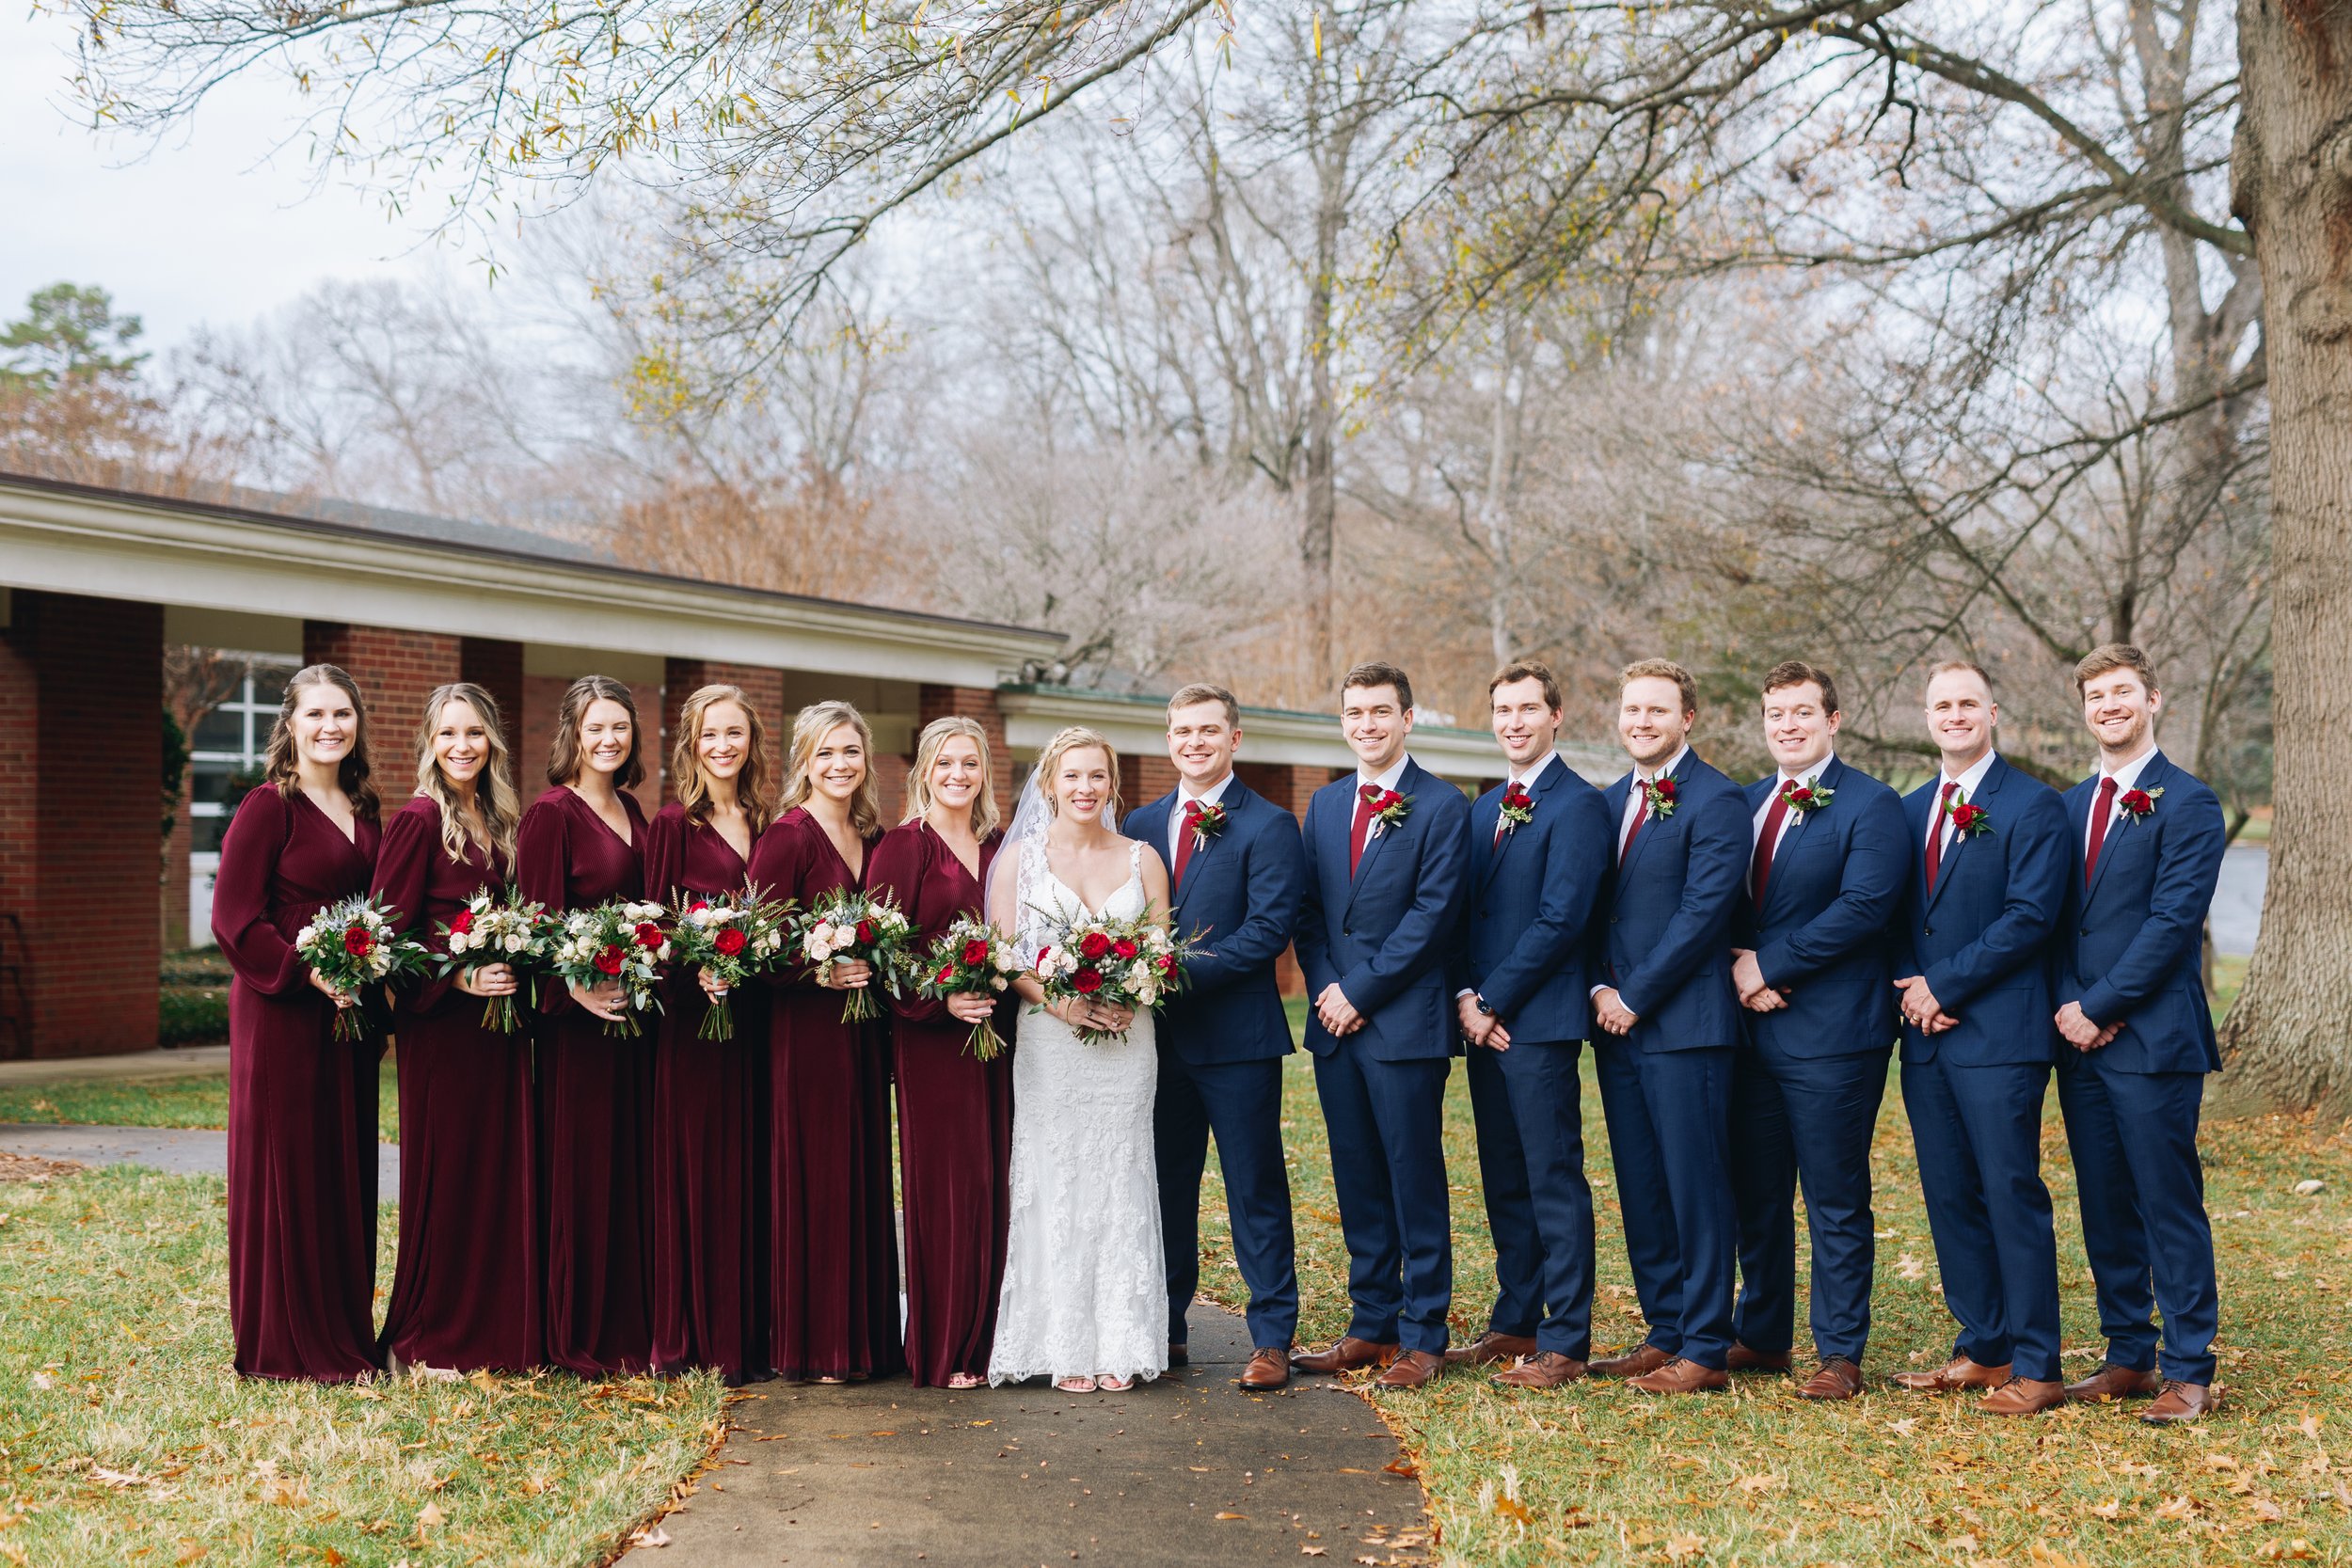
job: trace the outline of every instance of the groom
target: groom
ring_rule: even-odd
[[[1442,1099],[1457,1030],[1444,975],[1466,861],[1469,805],[1460,790],[1421,768],[1406,753],[1413,706],[1409,677],[1392,665],[1372,661],[1350,670],[1343,683],[1342,730],[1359,763],[1356,772],[1315,792],[1306,820],[1307,891],[1295,942],[1313,1007],[1306,1035],[1329,1137],[1334,1180],[1349,1257],[1353,1318],[1347,1334],[1325,1350],[1293,1358],[1298,1370],[1326,1374],[1387,1362],[1380,1386],[1419,1387],[1442,1370],[1453,1280],[1449,1201],[1441,1139]]]
[[[1167,742],[1181,782],[1175,790],[1133,811],[1121,824],[1129,835],[1153,845],[1171,867],[1172,918],[1178,936],[1200,943],[1185,967],[1185,990],[1162,1012],[1153,1131],[1169,1304],[1170,1365],[1185,1364],[1186,1315],[1200,1275],[1199,1210],[1208,1143],[1214,1133],[1225,1186],[1234,1257],[1250,1294],[1247,1316],[1254,1351],[1238,1382],[1247,1389],[1270,1390],[1286,1386],[1298,1310],[1291,1200],[1280,1132],[1281,1069],[1293,1044],[1276,968],[1296,925],[1307,870],[1295,816],[1248,788],[1234,776],[1233,761],[1242,740],[1239,709],[1230,690],[1199,683],[1181,688],[1168,702]]]

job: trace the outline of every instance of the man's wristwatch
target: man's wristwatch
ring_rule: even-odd
[[[1490,1003],[1481,994],[1475,994],[1472,999],[1477,1011],[1486,1016],[1492,1017],[1496,1015],[1496,1010]]]

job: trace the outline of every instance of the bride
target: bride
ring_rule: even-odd
[[[1065,1392],[1120,1391],[1158,1376],[1167,1364],[1167,1293],[1152,1132],[1157,1069],[1152,1017],[1111,1005],[1072,998],[1036,1011],[1044,992],[1025,972],[1013,984],[1024,1002],[1013,1054],[1014,1108],[1007,1256],[988,1375],[993,1386],[1048,1374]],[[1165,925],[1169,902],[1168,875],[1157,854],[1117,833],[1116,761],[1108,741],[1091,730],[1073,727],[1058,732],[1044,749],[992,875],[988,907],[993,923],[1011,936],[1021,963],[1033,966],[1054,926],[1081,918],[1150,916]],[[1074,1030],[1125,1030],[1123,1037],[1090,1046]]]

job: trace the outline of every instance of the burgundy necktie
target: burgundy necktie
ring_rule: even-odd
[[[1620,849],[1619,865],[1623,866],[1648,814],[1646,800],[1637,813],[1632,824],[1627,832]],[[1637,778],[1631,787],[1638,797],[1643,791],[1643,782]]]
[[[1939,874],[1946,820],[1952,799],[1959,787],[1958,781],[1947,781],[1942,785],[1932,817],[1926,853],[1926,879],[1928,890],[1932,893]]]
[[[2092,813],[2085,866],[2086,886],[2094,875],[2106,833],[2117,789],[2117,780],[2112,776],[2103,776]]]
[[[1186,800],[1183,807],[1184,821],[1179,831],[1174,878],[1175,885],[1180,888],[1194,851],[1198,835],[1197,827],[1203,809],[1200,800]]]
[[[1775,794],[1755,847],[1751,870],[1752,899],[1759,913],[1762,909],[1777,835],[1788,813],[1788,799],[1785,789]]]
[[[1381,791],[1376,784],[1367,784],[1360,786],[1351,829],[1350,852],[1350,874],[1352,879],[1359,865],[1370,822],[1375,815],[1374,804],[1380,797]]]

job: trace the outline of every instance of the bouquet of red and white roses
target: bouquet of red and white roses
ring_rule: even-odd
[[[748,979],[775,967],[784,959],[793,905],[790,900],[763,900],[756,886],[715,900],[675,893],[673,901],[683,905],[673,930],[673,950],[681,968],[700,968],[729,992]],[[711,998],[697,1038],[727,1041],[736,1036],[729,996]]]
[[[643,1032],[638,1013],[660,1007],[656,987],[661,964],[669,959],[672,950],[669,935],[660,924],[665,912],[659,903],[617,899],[594,908],[564,913],[549,965],[552,974],[568,984],[589,989],[616,983],[623,992],[624,1011],[621,1018],[605,1022],[606,1035],[633,1038]]]
[[[391,923],[391,911],[379,895],[354,895],[323,908],[295,936],[293,946],[315,975],[356,999],[353,1006],[337,1008],[333,1038],[343,1043],[365,1037],[373,1024],[364,1008],[363,988],[423,971],[429,954],[421,944],[400,935]]]
[[[839,962],[863,961],[874,971],[867,987],[846,990],[842,1020],[846,1022],[870,1020],[881,1017],[880,990],[898,997],[911,963],[912,925],[904,914],[885,896],[841,892],[801,915],[792,927],[792,941],[803,960],[819,973]]]
[[[1145,914],[1126,919],[1089,917],[1057,926],[1033,968],[1048,1004],[1072,997],[1140,1010],[1157,1007],[1182,989],[1184,961],[1193,944],[1177,941],[1165,927]],[[1085,1043],[1097,1044],[1125,1038],[1125,1032],[1078,1028],[1075,1032]]]
[[[1018,964],[1010,943],[989,923],[967,916],[953,923],[933,943],[919,983],[919,993],[929,999],[968,994],[994,997],[1007,990]],[[994,1060],[1003,1051],[1006,1043],[986,1016],[973,1025],[966,1048],[970,1054],[984,1062]]]
[[[518,888],[511,884],[501,894],[481,887],[449,921],[435,927],[446,949],[437,973],[444,977],[455,971],[470,972],[493,964],[504,964],[516,971],[518,981],[529,969],[545,966],[562,931],[561,924],[550,917],[544,904],[523,898]],[[481,1025],[511,1036],[520,1025],[514,994],[485,998]]]

